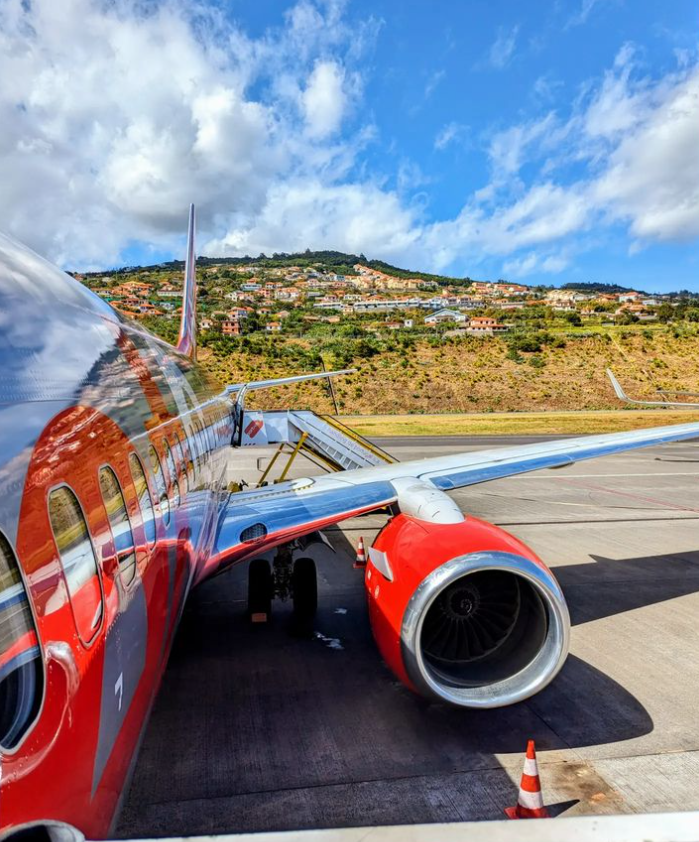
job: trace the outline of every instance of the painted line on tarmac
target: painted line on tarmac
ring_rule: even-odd
[[[563,479],[580,478],[603,479],[633,477],[668,477],[691,476],[699,477],[699,471],[693,471],[691,472],[653,472],[641,473],[637,472],[627,473],[603,474],[567,474],[551,473],[532,475],[517,475],[507,478],[512,480],[551,479]],[[550,469],[558,472],[561,469]]]
[[[645,495],[641,495],[615,489],[611,489],[590,483],[570,483],[571,488],[585,489],[610,494],[617,496],[653,504],[669,510],[674,510],[695,513],[699,514],[699,509],[693,507],[685,506]]]
[[[492,521],[495,526],[543,526],[587,524],[595,525],[600,524],[642,524],[660,522],[682,522],[699,520],[699,517],[690,515],[684,516],[679,515],[656,517],[649,517],[641,516],[633,518],[626,517],[622,518],[595,518],[556,520],[520,521]],[[336,525],[322,530],[327,533],[367,533],[380,530],[381,526],[368,524],[364,526],[344,526]],[[629,510],[642,512],[647,510],[635,508]]]

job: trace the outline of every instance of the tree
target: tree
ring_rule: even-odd
[[[662,322],[666,323],[673,319],[675,312],[675,308],[671,305],[667,303],[662,303],[657,311],[658,319]]]

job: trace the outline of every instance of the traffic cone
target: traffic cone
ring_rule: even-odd
[[[526,757],[520,785],[517,803],[515,807],[509,807],[504,810],[509,819],[549,818],[549,814],[543,803],[541,787],[536,758],[535,745],[534,740],[529,740],[527,746]]]
[[[356,559],[353,565],[354,569],[364,569],[367,563],[366,558],[363,537],[360,536],[357,547],[356,555]]]

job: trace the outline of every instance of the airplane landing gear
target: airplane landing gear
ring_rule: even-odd
[[[258,558],[250,562],[248,573],[248,619],[253,623],[264,623],[268,621],[271,615],[271,604],[274,593],[273,578],[269,563],[266,559]]]
[[[253,623],[267,623],[271,617],[272,601],[275,597],[283,601],[291,598],[293,603],[292,632],[295,636],[306,637],[312,636],[317,608],[317,578],[315,561],[309,557],[293,558],[293,548],[290,544],[277,548],[272,567],[264,557],[250,561],[248,577],[248,618]]]
[[[312,636],[314,629],[314,622],[317,609],[317,583],[316,566],[314,560],[306,556],[295,561],[292,575],[293,625],[292,629],[293,633],[299,636],[308,637]]]

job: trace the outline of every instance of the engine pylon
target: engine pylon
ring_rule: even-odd
[[[550,818],[549,813],[544,805],[536,757],[534,740],[528,740],[526,755],[518,796],[517,804],[513,807],[504,808],[506,815],[511,819]]]

